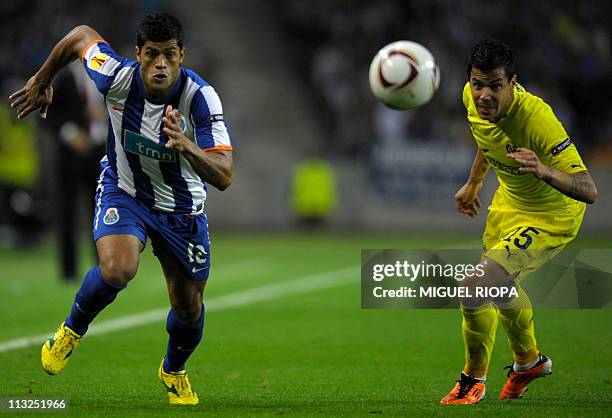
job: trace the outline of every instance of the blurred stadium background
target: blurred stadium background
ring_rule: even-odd
[[[80,22],[90,24],[106,37],[121,54],[134,56],[135,26],[144,13],[161,8],[174,11],[186,26],[187,65],[200,72],[220,92],[236,152],[236,182],[222,197],[213,190],[207,204],[213,229],[256,230],[291,230],[295,225],[292,178],[300,161],[320,157],[334,170],[321,180],[337,184],[330,191],[328,226],[334,230],[397,232],[467,230],[479,233],[485,220],[467,221],[453,211],[453,194],[465,179],[475,150],[465,119],[459,93],[466,79],[465,65],[470,46],[483,35],[503,38],[516,49],[519,82],[551,104],[585,159],[601,191],[599,203],[589,208],[583,231],[602,234],[612,229],[612,198],[605,192],[610,180],[612,112],[609,99],[612,89],[609,21],[612,7],[608,1],[574,2],[484,1],[324,1],[281,1],[211,0],[197,8],[187,1],[119,1],[102,2],[65,0],[45,2],[9,2],[1,6],[5,53],[0,60],[0,80],[4,97],[37,69],[56,40]],[[0,184],[21,185],[34,192],[33,206],[24,195],[3,194],[0,220],[5,233],[20,222],[8,214],[31,214],[48,226],[51,214],[49,190],[52,142],[34,117],[28,118],[28,129],[14,124],[5,106],[0,119],[4,131],[0,151]],[[397,112],[381,106],[371,96],[367,82],[369,61],[380,47],[396,39],[413,39],[426,45],[440,62],[442,78],[439,93],[429,105],[411,112]],[[492,175],[487,194],[496,186]]]
[[[315,294],[287,296],[213,317],[206,331],[212,338],[195,358],[209,383],[212,411],[229,413],[290,412],[343,414],[348,412],[437,413],[434,404],[450,387],[463,358],[457,312],[359,312],[358,277],[360,248],[478,247],[485,217],[471,220],[455,212],[453,195],[465,180],[475,151],[460,97],[469,47],[481,36],[505,39],[516,51],[519,82],[552,105],[586,162],[599,188],[599,201],[588,209],[578,246],[610,248],[612,199],[608,193],[612,178],[612,94],[610,26],[612,3],[605,1],[435,1],[209,0],[205,2],[149,0],[57,0],[1,3],[3,53],[0,57],[0,91],[5,98],[37,70],[56,41],[77,24],[90,24],[122,54],[132,58],[136,24],[147,13],[161,8],[176,14],[185,24],[187,55],[185,65],[197,71],[219,91],[235,149],[236,181],[225,193],[210,190],[207,209],[213,243],[213,282],[206,292],[212,299],[244,289],[332,272],[340,278],[331,290],[315,290]],[[1,342],[52,331],[65,313],[77,287],[60,283],[52,233],[62,215],[53,191],[57,181],[55,140],[49,128],[32,115],[18,124],[5,103],[0,112],[0,317],[7,318]],[[552,392],[539,391],[535,403],[502,413],[596,415],[610,407],[610,352],[609,312],[547,312],[539,326],[557,357],[568,342],[579,340],[589,347],[564,348],[565,380],[585,368],[574,359],[597,346],[597,353],[587,360],[594,372],[579,377],[579,393],[568,398],[562,379],[551,385]],[[412,39],[429,47],[441,67],[441,88],[431,103],[413,112],[394,112],[375,102],[366,83],[370,60],[381,46],[398,39]],[[139,351],[127,358],[111,355],[123,368],[143,363],[131,377],[99,377],[100,387],[129,385],[130,378],[156,385],[148,366],[157,367],[158,350],[146,348],[150,343],[163,348],[162,314],[158,323],[93,340],[74,363],[74,375],[88,380],[107,344]],[[60,396],[69,390],[78,407],[80,401],[68,375],[53,387],[37,368],[38,344],[0,353],[0,395]],[[147,249],[138,278],[100,320],[113,319],[166,305],[160,269]],[[82,229],[82,271],[90,262],[90,214],[83,209],[78,215]],[[161,399],[155,388],[152,394],[130,390],[128,396],[145,412],[150,399]],[[509,353],[500,340],[494,366],[498,372]],[[91,403],[103,411],[111,391],[102,390]],[[483,199],[489,202],[497,181],[490,174]],[[421,362],[437,367],[434,379]],[[428,382],[421,388],[407,374]],[[3,372],[17,378],[13,386]],[[220,359],[213,367],[205,357]],[[493,385],[503,384],[501,371]],[[261,339],[269,355],[261,355]],[[341,386],[351,380],[353,389]]]

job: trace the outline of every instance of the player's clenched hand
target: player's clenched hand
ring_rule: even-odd
[[[530,173],[534,174],[537,178],[542,178],[550,171],[549,167],[541,163],[537,155],[534,151],[524,148],[517,148],[515,152],[509,153],[506,155],[523,166],[519,168],[519,172],[524,173]]]
[[[165,145],[166,148],[173,148],[180,152],[186,151],[194,145],[182,132],[180,125],[181,119],[181,113],[177,110],[173,110],[172,106],[168,104],[162,121],[164,125],[163,130],[164,134],[168,137],[168,141]]]
[[[18,120],[23,118],[36,109],[40,109],[40,114],[42,118],[46,118],[48,107],[51,104],[53,95],[53,89],[51,85],[43,82],[35,76],[31,77],[23,88],[13,93],[9,97],[11,109],[12,108],[16,109]]]
[[[479,214],[479,208],[482,206],[477,194],[482,187],[482,182],[475,184],[468,181],[455,195],[455,199],[457,210],[461,213],[465,214],[473,218]]]

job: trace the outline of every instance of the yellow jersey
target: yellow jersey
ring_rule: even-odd
[[[490,166],[495,170],[500,184],[498,192],[502,194],[504,202],[516,209],[532,212],[574,213],[584,211],[585,204],[566,196],[532,174],[519,172],[520,164],[510,158],[506,155],[517,148],[526,148],[535,152],[542,163],[559,171],[571,174],[586,170],[585,165],[562,125],[554,114],[550,106],[538,97],[529,93],[519,84],[515,85],[513,101],[505,117],[495,123],[482,119],[478,114],[468,82],[463,91],[463,102],[467,110],[467,116],[471,131],[479,148]]]

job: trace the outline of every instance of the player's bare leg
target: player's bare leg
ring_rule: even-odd
[[[170,404],[195,405],[199,403],[198,395],[192,390],[185,368],[185,363],[189,357],[195,350],[202,337],[204,318],[203,292],[206,281],[193,280],[174,256],[166,252],[161,252],[158,256],[163,269],[167,284],[171,309],[168,315],[166,326],[169,337],[167,352],[158,370],[158,376],[168,392]]]
[[[136,275],[139,263],[139,254],[143,251],[144,246],[138,238],[132,235],[122,234],[103,236],[96,241],[96,245],[101,272],[106,281],[116,286],[126,286],[131,279]]]
[[[130,235],[108,235],[97,240],[96,245],[100,264],[93,268],[87,273],[75,298],[70,314],[60,326],[52,337],[43,344],[41,355],[41,363],[43,368],[48,374],[55,375],[62,371],[73,352],[78,346],[89,325],[99,313],[114,300],[119,292],[126,287],[128,282],[136,275],[140,253],[144,246],[137,237]]]

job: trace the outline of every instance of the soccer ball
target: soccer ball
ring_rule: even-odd
[[[369,81],[372,92],[382,103],[391,108],[398,110],[406,110],[418,107],[426,103],[431,99],[438,88],[440,77],[439,68],[429,50],[419,43],[408,41],[396,41],[385,46],[376,54],[371,63],[369,73]]]

